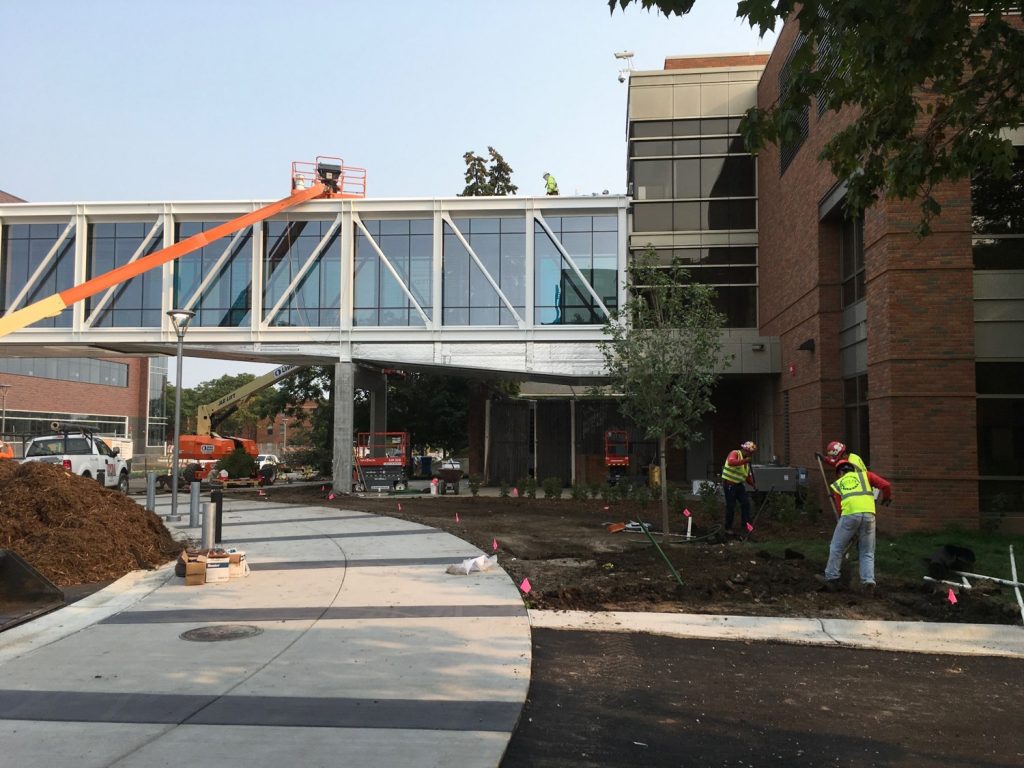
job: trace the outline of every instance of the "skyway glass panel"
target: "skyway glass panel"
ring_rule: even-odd
[[[336,227],[324,243],[335,222],[331,220],[277,220],[264,223],[263,292],[265,318],[274,326],[297,327],[338,327],[340,323],[340,227]],[[315,250],[320,252],[316,260],[292,290],[291,285]],[[285,303],[275,317],[268,317],[270,311],[289,290]]]
[[[67,223],[52,223],[12,224],[3,226],[2,248],[3,262],[2,285],[3,312],[11,311],[13,302],[59,240]],[[17,308],[22,308],[32,303],[74,286],[74,261],[76,232],[71,232]],[[70,328],[72,324],[72,310],[68,307],[55,317],[44,318],[33,323],[33,327],[44,328]]]
[[[354,292],[353,326],[423,326],[422,319],[403,289],[404,284],[428,318],[432,317],[432,253],[433,219],[363,219],[362,223],[370,234],[373,244],[359,227],[355,227]],[[380,249],[401,279],[401,284],[397,281],[378,254],[373,243]]]
[[[587,288],[538,221],[534,229],[535,269],[535,323],[539,325],[586,325],[603,324],[606,318]],[[613,215],[577,216],[545,217],[545,221],[583,276],[610,312],[617,308],[618,260],[617,256],[618,240],[617,217]]]
[[[443,299],[444,303],[443,324],[447,326],[486,326],[517,325],[516,319],[452,229],[445,224],[444,233]],[[452,219],[455,225],[490,276],[522,318],[525,314],[526,261],[525,256],[525,217],[510,217],[466,218]]]
[[[90,317],[98,306],[101,311],[92,322],[92,327],[145,327],[158,328],[161,324],[161,291],[162,275],[160,270],[153,269],[116,286],[105,302],[106,292],[102,292],[86,300],[85,311],[86,317]],[[87,277],[92,278],[129,263],[145,242],[146,246],[139,259],[163,248],[163,236],[157,232],[146,244],[146,239],[156,222],[139,222],[95,223],[88,226],[87,255]]]
[[[240,327],[249,324],[251,308],[252,230],[249,226],[235,240],[233,236],[218,239],[192,253],[183,256],[174,262],[174,307],[180,307],[193,296],[230,246],[230,252],[227,258],[220,266],[193,308],[197,314],[190,325],[205,327]],[[175,227],[175,243],[224,223],[216,221],[178,222]]]

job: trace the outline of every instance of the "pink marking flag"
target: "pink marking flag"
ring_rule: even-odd
[[[498,548],[498,544],[496,540],[496,538],[495,537],[492,541],[492,550],[497,552]]]
[[[520,590],[525,594],[529,594],[532,588],[528,578],[524,578],[524,579],[520,585]]]
[[[328,500],[333,500],[335,499],[335,495],[333,491],[328,494]]]
[[[398,512],[402,512],[402,506],[400,502],[398,502],[397,505],[397,510]]]
[[[753,531],[754,527],[751,522],[750,524],[749,521],[746,525],[746,529],[748,533]]]
[[[607,513],[609,511],[610,507],[607,505],[606,505],[603,507],[603,511]]]
[[[692,514],[688,508],[684,508],[683,513],[684,517],[690,517],[691,515]]]
[[[518,489],[517,487],[513,487],[511,493],[512,498],[518,498],[519,494]]]
[[[456,523],[460,523],[460,520],[458,512],[456,512],[454,518]]]
[[[952,605],[956,605],[958,601],[956,595],[951,587],[948,592],[948,600]]]

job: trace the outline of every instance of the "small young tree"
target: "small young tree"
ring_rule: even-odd
[[[460,196],[502,196],[515,194],[519,188],[511,181],[513,170],[500,154],[492,147],[488,145],[488,151],[490,158],[490,164],[482,157],[470,151],[463,154],[466,165],[465,179],[466,185]]]
[[[631,264],[628,274],[626,303],[605,325],[606,340],[601,344],[611,388],[621,394],[620,411],[634,422],[647,438],[658,440],[661,476],[660,489],[663,534],[667,535],[669,526],[668,487],[666,468],[666,449],[669,443],[683,449],[700,438],[699,426],[704,415],[714,410],[711,400],[712,391],[719,377],[718,369],[722,361],[721,338],[724,318],[714,307],[714,290],[708,286],[694,283],[682,263],[674,259],[669,267],[656,264],[654,249],[649,249]]]

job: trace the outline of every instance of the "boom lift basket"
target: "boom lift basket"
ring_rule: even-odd
[[[324,197],[335,198],[364,198],[366,193],[366,169],[345,165],[342,157],[318,156],[314,162],[296,161],[292,163],[292,190],[308,189],[315,183],[323,184],[327,191]]]

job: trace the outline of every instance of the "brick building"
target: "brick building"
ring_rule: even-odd
[[[915,202],[882,200],[857,218],[846,215],[843,189],[817,155],[826,141],[850,121],[849,115],[809,109],[803,139],[783,150],[770,146],[756,158],[756,188],[747,195],[728,178],[721,163],[711,163],[712,178],[687,155],[721,149],[692,135],[724,118],[731,122],[747,108],[742,84],[756,79],[756,105],[775,103],[799,33],[795,25],[785,25],[771,54],[669,58],[663,71],[631,73],[629,116],[631,194],[634,200],[630,244],[634,251],[645,245],[691,253],[695,273],[725,292],[730,327],[753,322],[760,335],[778,342],[779,364],[771,373],[768,398],[750,378],[734,380],[735,394],[756,411],[738,424],[783,463],[812,468],[828,440],[841,439],[895,484],[896,503],[879,522],[884,528],[908,530],[959,522],[969,526],[996,519],[1008,527],[1024,527],[1024,217],[1017,211],[993,221],[980,214],[970,182],[944,184],[937,195],[943,209],[929,237],[920,239],[913,233],[921,212]],[[723,210],[743,196],[755,199],[755,224],[736,231],[735,222],[747,223],[745,211]],[[724,163],[741,171],[742,146],[733,138]],[[822,484],[813,472],[812,485],[823,502]],[[753,277],[735,267],[751,262]],[[757,256],[749,261],[742,249],[752,246]],[[717,455],[730,445],[712,440]],[[732,265],[733,276],[723,275],[722,264]],[[751,315],[743,312],[748,301],[757,307]]]

